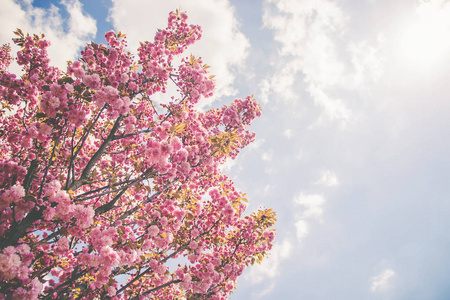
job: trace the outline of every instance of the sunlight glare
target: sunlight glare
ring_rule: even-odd
[[[450,3],[445,0],[430,0],[428,1],[421,1],[417,8],[414,18],[404,32],[400,42],[400,52],[403,59],[413,66],[428,69],[433,69],[438,66],[445,58],[449,57],[450,51]]]

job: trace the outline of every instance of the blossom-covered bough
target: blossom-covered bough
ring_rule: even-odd
[[[212,95],[215,83],[200,58],[189,56],[176,65],[173,59],[201,37],[201,27],[186,24],[187,14],[178,11],[170,14],[167,29],[158,31],[153,42],[142,42],[138,50],[138,60],[125,51],[125,35],[111,31],[105,34],[107,45],[90,44],[85,47],[78,61],[68,63],[66,73],[50,65],[46,50],[50,43],[41,36],[24,34],[18,29],[14,41],[20,48],[15,61],[24,69],[20,78],[7,70],[12,60],[9,46],[3,46],[0,51],[0,299],[226,299],[246,266],[261,261],[271,248],[274,234],[275,213],[267,208],[245,215],[246,195],[237,190],[230,179],[219,170],[228,157],[235,158],[239,151],[254,139],[254,134],[245,128],[260,114],[260,107],[252,97],[235,100],[231,105],[203,112],[194,109],[197,102]],[[168,83],[176,85],[181,97],[165,105],[157,105],[152,99],[156,93],[164,93]]]

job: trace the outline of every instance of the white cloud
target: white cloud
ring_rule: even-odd
[[[354,70],[353,80],[353,85],[357,87],[362,87],[371,82],[376,82],[380,79],[384,69],[384,56],[380,52],[381,45],[384,45],[384,36],[380,33],[377,38],[377,46],[373,46],[367,41],[357,42],[351,42],[348,47],[348,50],[351,55],[351,60]]]
[[[211,66],[210,73],[216,76],[216,88],[215,97],[235,95],[237,91],[233,87],[236,69],[241,68],[248,54],[249,42],[240,30],[240,25],[235,15],[234,7],[226,0],[218,0],[208,1],[208,6],[201,0],[185,1],[176,0],[160,1],[155,1],[142,0],[138,1],[118,0],[113,0],[113,6],[110,11],[110,16],[115,28],[126,34],[131,51],[136,51],[139,41],[152,40],[156,30],[166,28],[169,12],[180,8],[187,11],[189,23],[201,25],[203,32],[202,38],[197,44],[190,47],[186,53],[186,57],[191,53],[196,56],[201,56],[204,63]]]
[[[322,109],[322,113],[313,125],[323,125],[333,121],[344,127],[358,120],[354,112],[350,109],[346,99],[342,99],[336,91],[357,91],[363,88],[367,82],[374,82],[381,77],[383,61],[378,50],[378,46],[372,46],[368,41],[356,43],[346,41],[347,23],[348,17],[335,1],[324,0],[320,1],[308,0],[299,2],[294,0],[265,0],[263,22],[265,27],[273,30],[274,41],[279,42],[280,50],[277,62],[273,64],[276,68],[271,78],[266,78],[260,86],[260,91],[264,100],[270,99],[270,93],[276,94],[276,98],[288,102],[299,100],[298,84],[300,80],[306,85],[304,89],[308,93],[315,105]]]
[[[307,89],[309,93],[314,100],[315,104],[323,108],[324,112],[321,118],[313,125],[318,125],[322,124],[327,120],[335,120],[340,121],[341,125],[345,127],[346,126],[353,121],[353,114],[346,106],[341,99],[331,98],[324,90],[320,88],[315,84],[311,83]]]
[[[312,38],[317,33],[321,33],[326,30],[333,31],[342,27],[347,18],[341,9],[333,2],[327,0],[323,1],[307,0],[300,3],[295,0],[269,0],[265,3],[273,3],[281,14],[274,14],[271,11],[265,10],[264,17],[264,25],[280,29],[296,29],[294,30],[281,30],[274,38],[282,43],[282,53],[296,55],[301,51],[302,42],[308,38]]]
[[[339,185],[339,181],[335,173],[331,171],[327,170],[322,172],[320,177],[319,179],[315,184],[326,186],[326,187],[335,186]]]
[[[296,156],[294,157],[298,160],[302,160],[305,159],[305,151],[301,149],[300,148],[297,152]]]
[[[261,157],[262,160],[264,161],[271,162],[273,158],[273,151],[267,151],[269,152],[264,152]]]
[[[291,255],[292,250],[292,246],[291,242],[287,238],[281,243],[275,243],[271,251],[269,256],[264,259],[260,265],[253,265],[250,269],[250,271],[246,274],[244,278],[249,281],[253,284],[257,284],[262,282],[267,279],[272,279],[278,277],[280,274],[279,267],[281,262],[286,259]]]
[[[396,274],[394,270],[388,268],[383,271],[379,274],[375,276],[370,279],[371,284],[371,288],[370,288],[372,292],[382,292],[392,288],[392,283],[391,283]]]
[[[24,32],[40,34],[43,33],[52,44],[48,49],[51,64],[65,70],[66,66],[66,61],[75,59],[83,46],[94,38],[97,30],[96,21],[90,16],[83,12],[82,5],[78,0],[63,0],[61,3],[69,15],[67,22],[62,18],[59,8],[53,5],[48,9],[32,7],[32,0],[22,1],[20,6],[16,1],[9,0],[4,0],[0,12],[0,43],[10,43],[13,36],[13,31],[20,27]]]
[[[344,64],[337,54],[337,48],[334,41],[335,36],[339,35],[342,28],[346,21],[346,17],[343,12],[333,1],[304,1],[300,2],[289,0],[268,0],[266,2],[263,19],[265,27],[274,30],[274,39],[281,44],[281,56],[289,57],[288,61],[281,63],[274,78],[270,80],[270,89],[265,82],[262,92],[273,91],[289,101],[293,98],[299,98],[293,90],[294,82],[299,79],[295,76],[300,71],[304,76],[304,81],[307,85],[307,90],[315,103],[323,108],[328,120],[347,123],[353,115],[342,100],[333,98],[327,90],[341,84],[345,71]]]
[[[267,185],[263,188],[263,194],[266,195],[270,193],[274,188],[274,186],[273,186],[269,184]]]
[[[286,129],[283,133],[284,136],[288,139],[290,139],[292,136],[292,130],[290,129]]]
[[[294,203],[302,207],[301,218],[306,219],[314,219],[320,221],[322,220],[323,211],[323,207],[325,200],[323,196],[318,194],[307,194],[301,193],[294,198]]]
[[[297,238],[299,242],[309,234],[309,232],[308,224],[305,220],[301,219],[300,219],[295,222],[296,234]]]
[[[259,85],[260,91],[260,101],[265,104],[267,104],[269,101],[269,95],[271,91],[272,87],[272,85],[268,79],[263,79]]]
[[[271,284],[267,286],[268,287],[264,289],[260,292],[254,292],[252,293],[256,299],[258,299],[262,297],[267,295],[273,291],[276,285],[275,282],[272,282]]]
[[[298,93],[294,89],[294,85],[296,81],[296,77],[295,76],[299,71],[297,64],[293,63],[293,60],[288,63],[284,64],[280,64],[272,77],[262,80],[260,87],[261,98],[263,103],[267,103],[272,97],[269,97],[270,93],[274,93],[279,96],[280,94],[283,98],[275,97],[275,99],[279,99],[286,102],[294,102],[298,100]]]
[[[300,211],[298,211],[295,217],[295,221],[294,225],[298,242],[301,242],[304,238],[308,236],[310,232],[310,222],[315,221],[322,222],[323,206],[325,202],[325,198],[321,195],[317,194],[307,194],[301,193],[294,197],[293,201],[296,206],[300,206]]]

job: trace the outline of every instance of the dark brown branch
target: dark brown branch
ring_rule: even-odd
[[[84,196],[98,192],[99,192],[108,188],[115,187],[121,185],[126,184],[133,181],[134,180],[123,180],[125,181],[115,183],[111,185],[106,185],[86,192],[78,195],[75,197],[80,198]],[[91,184],[93,183],[105,181],[107,179],[103,179],[94,182],[90,181],[89,183]],[[116,177],[110,177],[113,178],[118,178]],[[85,199],[80,199],[83,200]]]
[[[41,197],[43,190],[45,180],[51,165],[52,165],[54,155],[55,155],[56,148],[58,144],[57,141],[58,140],[55,140],[51,155],[49,159],[48,165],[46,167],[40,184],[40,188],[39,193],[36,199],[38,199]]]
[[[172,285],[172,284],[176,284],[182,282],[182,280],[178,279],[177,280],[173,280],[164,284],[149,290],[148,290],[142,294],[134,297],[130,300],[139,300],[141,295],[145,297],[146,296],[151,293],[166,287]]]
[[[66,189],[68,188],[70,180],[70,173],[74,171],[74,162],[79,153],[83,147],[85,142],[91,131],[97,122],[102,113],[106,106],[106,105],[101,108],[101,109],[93,121],[91,125],[88,130],[84,133],[82,137],[77,143],[74,148],[73,143],[74,135],[72,138],[72,154],[70,159],[70,163],[68,171],[66,185]],[[75,136],[76,129],[74,130],[74,134]],[[74,152],[75,147],[76,148],[78,149]],[[71,177],[74,178],[74,175]]]
[[[74,159],[75,159],[80,151],[83,147],[86,140],[91,131],[97,122],[103,111],[106,107],[106,105],[104,105],[99,112],[92,123],[88,130],[84,133],[82,138],[78,141],[77,145],[75,145],[75,148],[78,147],[77,151],[75,152],[73,160]],[[81,141],[81,145],[80,143]]]
[[[143,133],[149,133],[154,131],[154,129],[145,129],[135,132],[127,134],[123,134],[119,136],[114,137],[113,140],[118,140],[120,139],[129,137],[137,135]]]
[[[94,198],[99,197],[113,193],[123,190],[125,190],[125,191],[130,187],[134,185],[138,182],[143,180],[146,178],[141,178],[143,179],[136,179],[131,181],[131,183],[117,189],[108,191],[98,194],[90,196],[84,198],[78,199],[78,201],[82,201]]]
[[[116,294],[117,295],[121,293],[128,287],[143,276],[152,270],[151,267],[148,267],[145,271],[139,274],[129,282],[117,291]]]
[[[123,118],[123,115],[120,115],[115,122],[113,127],[110,132],[108,136],[104,141],[95,154],[94,154],[85,167],[79,179],[74,181],[68,188],[70,190],[75,190],[84,184],[88,177],[92,169],[103,154],[110,143],[113,139],[115,134],[119,128],[121,122]]]
[[[75,127],[73,131],[71,142],[71,155],[66,178],[66,182],[65,187],[67,188],[69,184],[73,167],[74,161],[74,149],[75,149],[74,145],[74,141],[77,128]]]
[[[125,187],[109,202],[104,204],[96,209],[95,212],[96,215],[104,213],[110,210],[121,196],[127,191],[129,187]]]
[[[150,202],[155,198],[164,192],[168,187],[174,183],[176,182],[174,181],[165,185],[161,190],[150,196],[142,203],[145,204],[146,204]],[[122,220],[126,218],[136,212],[140,206],[138,205],[128,210],[121,215],[117,220]]]
[[[27,230],[34,222],[42,217],[42,210],[37,210],[35,209],[28,213],[26,217],[10,230],[9,237],[1,239],[0,240],[0,244],[4,248],[8,247],[6,246],[16,245],[18,240],[24,236],[25,236]]]
[[[33,177],[38,165],[37,160],[32,160],[29,167],[26,175],[24,179],[23,185],[25,192],[25,194],[28,194],[29,190],[30,190],[32,181],[33,181]]]

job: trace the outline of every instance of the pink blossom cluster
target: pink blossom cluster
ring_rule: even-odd
[[[12,40],[17,44],[22,47],[17,53],[16,62],[17,60],[18,65],[22,66],[27,75],[29,81],[33,84],[43,85],[47,82],[55,81],[60,74],[60,71],[56,68],[49,65],[50,60],[47,54],[47,49],[50,45],[50,42],[44,39],[44,34],[40,37],[36,35],[32,36],[29,35],[25,36],[19,28],[15,33],[19,37]]]
[[[31,201],[24,200],[25,192],[22,186],[16,184],[9,189],[4,192],[0,197],[0,209],[6,209],[12,206],[13,208],[11,213],[14,219],[17,221],[23,220],[24,216],[36,205]]]
[[[111,117],[116,118],[120,115],[124,115],[128,113],[130,108],[130,98],[127,96],[121,98],[117,89],[111,86],[106,86],[97,91],[94,96],[93,99],[98,107],[101,108],[106,104],[110,113],[111,111]]]
[[[0,47],[0,72],[3,71],[7,71],[12,60],[10,53],[11,48],[10,48],[9,44],[6,44]]]
[[[213,95],[213,91],[215,87],[214,81],[206,75],[208,75],[206,68],[207,67],[202,65],[202,61],[198,59],[194,61],[190,60],[181,60],[185,63],[180,66],[178,72],[180,74],[178,78],[179,82],[179,87],[184,94],[189,96],[191,102],[195,104],[200,100],[200,96],[209,97]]]
[[[1,186],[11,187],[18,180],[22,181],[24,178],[26,174],[26,168],[11,160],[7,161],[5,160],[1,160],[0,163],[0,182]]]
[[[187,15],[183,13],[180,14],[174,13],[169,14],[169,24],[167,29],[158,31],[155,36],[153,43],[148,42],[142,43],[138,50],[139,62],[143,67],[143,72],[146,78],[143,82],[143,88],[147,89],[149,94],[160,91],[165,92],[165,87],[173,69],[171,65],[175,56],[180,54],[190,45],[194,43],[201,38],[201,28],[196,25],[190,25],[186,23]]]
[[[44,187],[44,192],[43,196],[49,199],[44,203],[45,209],[43,212],[43,220],[50,221],[55,218],[67,223],[74,221],[76,226],[69,229],[71,235],[78,237],[82,236],[84,233],[84,229],[89,228],[93,223],[95,212],[91,206],[87,206],[80,204],[75,204],[68,193],[64,190],[61,190],[60,181],[54,180]]]
[[[227,299],[246,266],[260,261],[272,248],[274,213],[263,209],[246,216],[247,200],[220,168],[227,158],[235,158],[242,148],[254,140],[254,133],[246,129],[250,122],[261,114],[261,108],[253,98],[237,99],[228,106],[201,112],[194,105],[213,94],[214,82],[202,60],[192,56],[177,63],[176,57],[202,36],[200,26],[187,24],[187,15],[181,11],[169,14],[168,28],[157,32],[153,42],[142,43],[136,60],[125,50],[126,40],[124,34],[111,31],[105,34],[106,45],[91,43],[84,48],[79,60],[68,63],[66,74],[50,66],[46,50],[49,44],[43,37],[26,35],[17,30],[15,42],[20,48],[16,59],[25,71],[20,78],[6,70],[10,62],[9,47],[0,49],[0,96],[6,112],[0,116],[0,299],[122,299],[150,297],[164,299],[180,298]],[[159,105],[152,100],[153,93],[164,92],[168,84],[174,84],[181,94],[167,105]],[[185,262],[174,271],[167,265],[180,258]]]
[[[21,244],[15,247],[9,246],[3,249],[0,253],[0,280],[10,280],[15,278],[20,279],[24,287],[20,287],[13,292],[13,299],[32,299],[37,297],[41,293],[43,285],[37,278],[30,278],[32,270],[29,266],[34,258],[34,254],[30,251],[30,247],[26,244]],[[6,299],[2,296],[0,293],[0,299]]]

